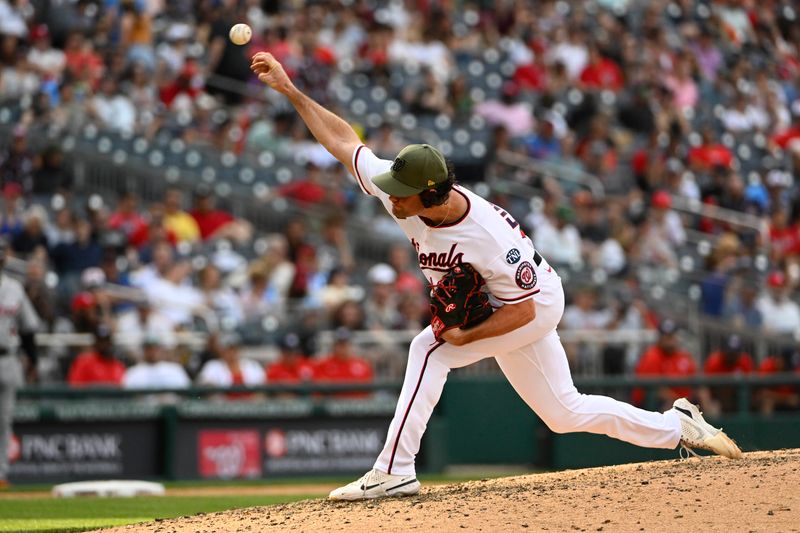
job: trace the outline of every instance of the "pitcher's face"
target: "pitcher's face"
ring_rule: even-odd
[[[417,194],[407,197],[402,197],[390,196],[389,198],[392,205],[392,214],[399,219],[405,219],[417,215],[423,211],[424,209],[420,196]]]

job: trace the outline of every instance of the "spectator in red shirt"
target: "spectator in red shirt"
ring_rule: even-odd
[[[201,186],[195,191],[194,204],[190,214],[196,221],[199,228],[202,240],[205,241],[215,237],[217,233],[222,231],[229,224],[235,220],[231,214],[219,209],[215,208],[211,187]]]
[[[672,319],[663,319],[659,325],[659,338],[656,344],[648,348],[641,357],[636,369],[636,376],[641,377],[647,376],[674,377],[693,376],[696,372],[696,366],[692,357],[687,351],[680,349],[677,336],[678,326]],[[657,390],[657,394],[663,409],[670,409],[675,399],[692,396],[692,389],[688,387],[662,387]],[[634,389],[632,399],[635,404],[642,405],[645,398],[644,389]]]
[[[790,223],[788,211],[780,207],[776,207],[771,213],[769,229],[770,249],[773,256],[774,260],[778,261],[788,256],[800,254],[800,225],[796,222]]]
[[[397,244],[391,246],[389,250],[388,261],[397,274],[394,290],[399,293],[421,293],[424,288],[424,284],[417,270],[411,269],[411,248],[403,244]]]
[[[86,333],[95,331],[100,323],[100,311],[94,294],[89,291],[82,291],[74,295],[70,303],[71,315],[70,319],[76,333]]]
[[[696,170],[707,171],[715,167],[720,167],[729,168],[733,160],[733,154],[730,149],[716,140],[713,133],[713,129],[709,128],[705,128],[701,131],[702,141],[700,145],[690,149],[688,155],[689,162]]]
[[[758,398],[760,412],[764,414],[770,414],[777,410],[790,410],[800,408],[800,393],[797,387],[789,384],[763,388],[759,393]],[[767,357],[760,364],[758,370],[760,375],[768,375],[777,373],[790,372],[800,373],[800,353],[795,345],[783,347],[780,354]]]
[[[111,214],[108,221],[108,225],[110,229],[122,231],[130,242],[133,236],[147,231],[147,221],[139,212],[137,208],[138,200],[137,196],[132,192],[126,192],[119,200],[116,211]]]
[[[114,357],[111,329],[106,324],[100,324],[95,332],[94,349],[79,354],[70,367],[68,374],[68,383],[72,386],[76,387],[98,385],[107,385],[120,386],[126,370],[125,365]]]
[[[800,121],[796,117],[794,125],[776,134],[771,138],[771,142],[778,147],[785,149],[791,144],[800,139]]]
[[[589,48],[589,62],[580,74],[579,80],[585,88],[591,90],[610,90],[616,92],[620,90],[624,84],[624,80],[621,69],[615,62],[603,56],[595,44]]]
[[[270,384],[275,383],[297,383],[311,381],[314,377],[314,366],[302,355],[299,335],[295,333],[287,333],[280,341],[280,355],[278,360],[267,367],[267,380]]]
[[[704,373],[708,375],[739,374],[752,372],[754,368],[752,357],[744,349],[741,337],[736,334],[731,334],[726,338],[722,347],[709,355],[704,364]],[[737,388],[729,386],[723,387],[705,387],[699,391],[701,403],[709,414],[716,415],[722,412],[728,412],[735,411],[737,407]]]
[[[173,246],[177,245],[178,238],[175,232],[165,226],[164,221],[165,212],[163,204],[159,203],[150,204],[148,217],[144,220],[148,222],[143,226],[139,226],[129,237],[129,243],[140,250],[152,249],[155,244],[161,241],[167,241]]]
[[[320,170],[312,163],[307,163],[307,173],[305,177],[282,186],[279,190],[280,195],[288,198],[303,204],[319,204],[324,201],[326,194],[325,188],[322,184],[322,178]]]
[[[203,91],[193,82],[199,71],[195,63],[191,61],[187,61],[180,72],[172,79],[162,85],[159,89],[159,98],[164,105],[169,108],[179,96],[184,96],[193,102]]]
[[[513,81],[524,91],[542,92],[547,86],[547,73],[548,69],[545,60],[545,54],[541,53],[537,53],[531,63],[519,65],[513,75]]]
[[[68,35],[64,48],[66,63],[66,68],[69,74],[76,79],[88,82],[94,89],[104,72],[105,66],[102,57],[94,50],[94,40],[86,37],[81,31],[73,31]]]
[[[748,353],[744,351],[741,338],[736,334],[731,334],[727,338],[723,347],[710,355],[707,359],[704,366],[704,373],[711,374],[748,373],[753,371],[754,367],[752,357]]]
[[[252,226],[246,221],[238,219],[226,211],[216,208],[212,189],[207,186],[201,186],[195,191],[194,204],[190,214],[196,221],[203,241],[221,238],[229,238],[239,242],[247,242],[252,235]]]
[[[335,331],[333,349],[330,355],[322,359],[317,363],[315,371],[315,381],[322,382],[369,383],[373,380],[373,370],[370,363],[356,356],[353,351],[351,343],[351,331],[345,328],[340,328]],[[354,397],[365,397],[369,393],[346,393],[341,396]]]

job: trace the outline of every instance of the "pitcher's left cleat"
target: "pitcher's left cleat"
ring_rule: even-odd
[[[414,475],[392,475],[373,469],[357,480],[349,484],[334,490],[330,493],[329,498],[335,500],[359,500],[398,496],[409,496],[419,493],[420,484]]]
[[[673,405],[673,410],[679,417],[681,424],[681,437],[680,444],[689,451],[693,449],[703,449],[733,459],[740,459],[743,455],[737,444],[720,429],[715,428],[706,422],[698,408],[684,397],[675,401]]]

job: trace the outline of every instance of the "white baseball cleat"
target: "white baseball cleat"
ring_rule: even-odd
[[[737,444],[720,429],[715,428],[706,422],[698,408],[684,397],[674,401],[673,408],[681,421],[681,437],[680,444],[689,451],[695,448],[709,451],[733,459],[740,459],[743,455]]]
[[[349,484],[334,490],[329,494],[329,499],[338,500],[358,500],[398,496],[409,496],[419,493],[420,484],[414,475],[392,475],[373,469],[357,480]]]

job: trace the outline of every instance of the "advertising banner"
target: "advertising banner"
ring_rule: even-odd
[[[231,479],[236,478],[256,478],[261,476],[261,456],[259,432],[255,430],[224,430],[209,429],[198,431],[198,469],[201,478]]]
[[[264,475],[286,476],[313,473],[345,473],[370,469],[383,446],[388,424],[382,421],[378,423],[365,423],[359,420],[352,420],[345,423],[328,424],[320,421],[315,424],[295,425],[280,425],[266,430],[264,437]]]
[[[207,478],[224,479],[262,477],[282,477],[339,474],[350,474],[370,469],[382,448],[389,422],[387,418],[361,418],[270,420],[205,421],[197,419],[179,421],[176,428],[174,471],[178,479]]]
[[[46,483],[85,480],[91,479],[128,478],[144,479],[158,476],[160,472],[159,438],[157,421],[131,421],[124,423],[102,423],[16,424],[9,449],[10,466],[9,479],[16,483]]]

